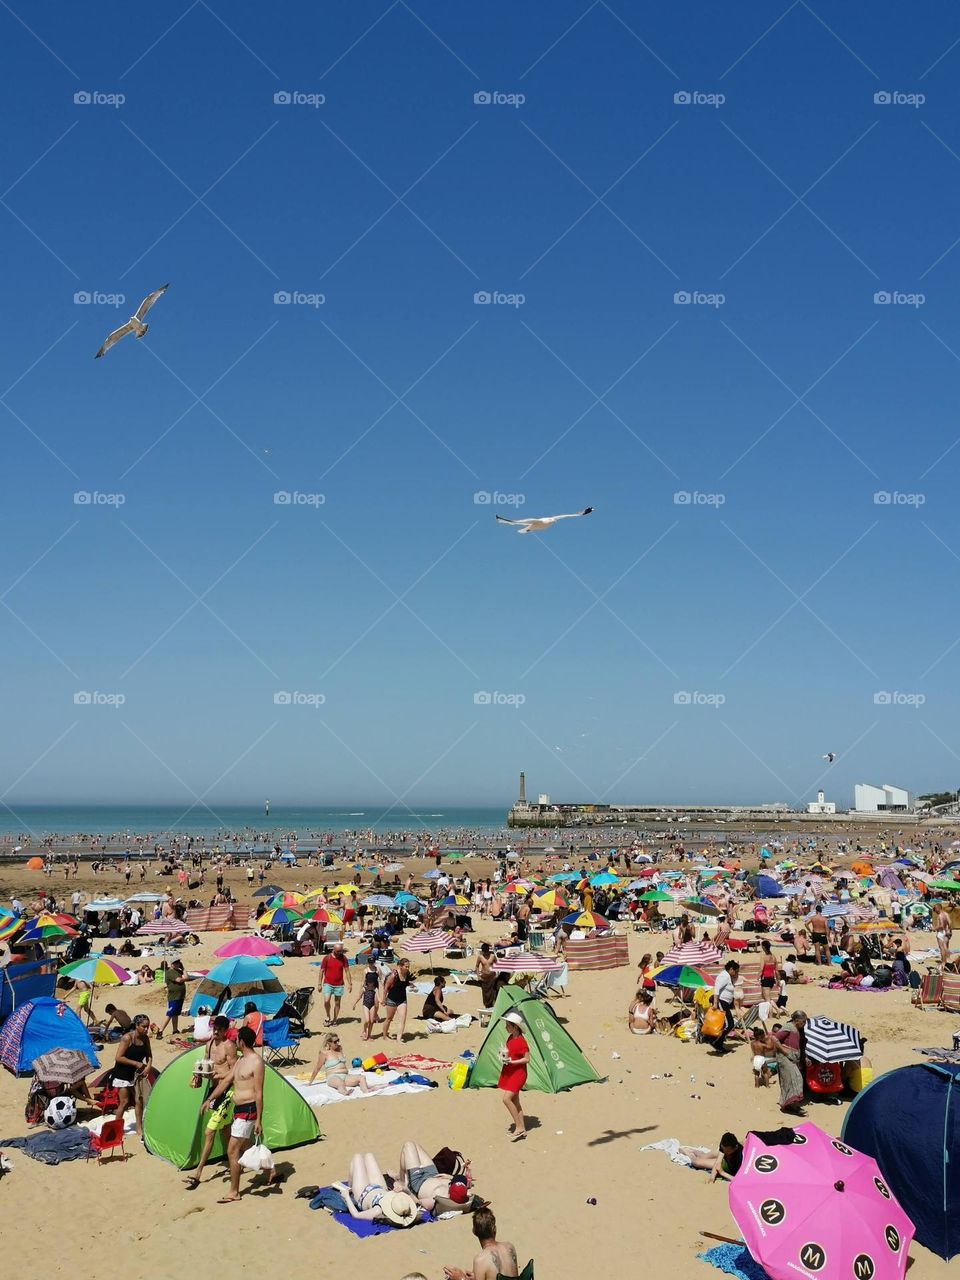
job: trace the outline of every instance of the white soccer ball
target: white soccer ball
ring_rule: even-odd
[[[74,1099],[68,1096],[57,1096],[49,1102],[44,1112],[44,1120],[47,1126],[55,1130],[65,1129],[77,1121],[77,1111]]]

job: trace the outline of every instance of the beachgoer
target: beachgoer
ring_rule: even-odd
[[[935,919],[936,938],[942,964],[948,963],[950,956],[950,945],[952,934],[952,922],[945,903],[941,901]]]
[[[715,980],[713,988],[712,1004],[724,1013],[724,1026],[714,1042],[714,1052],[721,1055],[726,1051],[725,1040],[734,1026],[733,1009],[736,997],[735,984],[741,968],[737,962],[732,960],[727,962],[723,969]]]
[[[469,1205],[472,1199],[469,1192],[469,1163],[463,1173],[450,1175],[439,1173],[434,1162],[421,1145],[408,1140],[401,1149],[399,1183],[415,1197],[421,1207],[428,1212],[443,1212],[459,1208],[463,1211],[469,1211]],[[437,1199],[451,1203],[437,1206]]]
[[[432,989],[425,999],[422,1014],[423,1018],[441,1022],[452,1021],[455,1017],[443,1002],[445,979],[442,975],[436,975]]]
[[[321,962],[318,986],[322,993],[326,1017],[324,1025],[328,1027],[338,1022],[345,983],[352,993],[352,979],[350,968],[342,942],[338,942],[330,953],[324,956]],[[331,1013],[331,999],[333,1006]]]
[[[230,1174],[230,1190],[228,1195],[219,1199],[218,1204],[236,1203],[240,1198],[240,1156],[249,1145],[252,1137],[261,1135],[263,1123],[263,1086],[265,1070],[263,1062],[255,1047],[255,1036],[252,1028],[241,1026],[237,1033],[237,1042],[241,1055],[235,1062],[229,1073],[213,1090],[203,1105],[202,1111],[213,1111],[218,1100],[233,1088],[233,1115],[227,1152]],[[274,1185],[276,1181],[276,1169],[270,1169],[266,1185]]]
[[[821,965],[830,963],[829,943],[829,925],[820,905],[819,905],[809,921],[811,941],[813,946],[815,964]]]
[[[120,1032],[125,1034],[131,1030],[132,1020],[129,1014],[124,1010],[117,1007],[110,1002],[105,1006],[104,1011],[107,1015],[107,1019],[102,1028],[104,1035],[109,1031],[111,1024],[115,1022]]]
[[[342,1194],[351,1218],[369,1221],[385,1221],[395,1226],[406,1227],[414,1225],[419,1217],[419,1210],[416,1200],[407,1192],[387,1189],[386,1180],[375,1157],[371,1153],[361,1154],[357,1153],[351,1159],[349,1183],[343,1182],[333,1184]]]
[[[628,1028],[634,1035],[647,1035],[654,1032],[656,1024],[656,1013],[653,994],[648,990],[642,988],[637,991],[635,998],[628,1011]]]
[[[179,960],[175,960],[167,966],[165,980],[167,997],[168,1001],[165,1020],[157,1033],[157,1039],[162,1039],[167,1026],[171,1024],[173,1036],[179,1035],[179,1021],[186,995],[186,984],[183,963]]]
[[[407,999],[408,989],[413,980],[410,970],[410,961],[404,956],[386,979],[384,989],[385,1020],[382,1034],[385,1039],[389,1038],[390,1029],[395,1016],[398,1024],[396,1039],[398,1043],[402,1042],[407,1014]]]
[[[363,1006],[361,1040],[366,1042],[372,1038],[378,1014],[380,977],[372,951],[368,957],[362,977],[362,981],[357,999],[354,1003],[354,1009],[361,1001]]]
[[[473,1215],[472,1232],[478,1241],[481,1251],[474,1259],[469,1272],[455,1267],[444,1267],[445,1280],[504,1280],[508,1277],[519,1277],[519,1271],[515,1246],[509,1242],[496,1240],[497,1224],[493,1212],[487,1208],[480,1208]]]
[[[765,939],[761,944],[761,960],[760,985],[765,999],[770,999],[772,991],[776,983],[777,977],[777,966],[771,950],[771,943]]]
[[[149,1018],[143,1014],[137,1014],[133,1020],[132,1027],[119,1041],[111,1081],[112,1087],[118,1090],[118,1104],[113,1118],[121,1118],[126,1110],[133,1104],[135,1112],[135,1132],[142,1137],[142,1126],[144,1102],[142,1081],[152,1067],[152,1052],[149,1035]]]
[[[195,1079],[198,1085],[203,1085],[206,1072],[210,1074],[213,1089],[230,1076],[237,1062],[239,1052],[236,1042],[226,1039],[231,1023],[224,1015],[216,1015],[211,1024],[212,1035],[203,1057],[198,1064],[207,1062],[211,1064],[209,1068],[195,1071]],[[200,1160],[193,1173],[184,1184],[188,1190],[195,1190],[199,1185],[215,1138],[218,1133],[233,1122],[233,1095],[229,1088],[219,1099],[218,1105],[210,1110],[206,1122]]]
[[[320,1052],[308,1085],[312,1085],[321,1070],[325,1070],[325,1082],[331,1088],[344,1095],[348,1095],[352,1088],[357,1087],[364,1093],[373,1093],[386,1086],[369,1086],[363,1072],[353,1072],[349,1071],[339,1035],[333,1031],[324,1036]]]
[[[703,1152],[691,1147],[679,1147],[680,1152],[688,1156],[692,1168],[710,1172],[710,1183],[718,1180],[731,1181],[740,1170],[743,1159],[743,1147],[735,1135],[727,1131],[720,1139],[718,1151]]]
[[[523,1034],[524,1020],[518,1010],[514,1009],[503,1015],[503,1021],[506,1025],[507,1039],[501,1051],[502,1066],[497,1087],[501,1091],[504,1103],[512,1122],[508,1131],[513,1135],[512,1140],[516,1142],[526,1137],[525,1121],[520,1102],[520,1094],[527,1079],[527,1065],[530,1057],[528,1044]]]
[[[478,977],[481,988],[483,1007],[488,1009],[492,1008],[496,998],[498,974],[494,973],[492,968],[496,958],[488,942],[482,942],[476,958],[474,970]]]

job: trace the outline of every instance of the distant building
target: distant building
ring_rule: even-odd
[[[855,784],[854,810],[859,813],[878,812],[909,812],[912,807],[908,790],[886,784],[879,787],[868,784]]]
[[[825,802],[825,794],[822,790],[817,792],[817,798],[816,802],[807,803],[807,814],[835,814],[837,810],[835,802]]]

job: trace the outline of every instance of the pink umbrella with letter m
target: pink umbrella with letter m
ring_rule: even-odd
[[[903,1280],[914,1226],[889,1189],[873,1159],[834,1139],[810,1122],[797,1126],[793,1144],[767,1146],[752,1134],[746,1144],[742,1167],[729,1186],[729,1206],[752,1257],[776,1280]]]

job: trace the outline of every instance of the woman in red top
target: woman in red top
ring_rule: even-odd
[[[529,1057],[529,1047],[522,1033],[524,1023],[521,1014],[515,1010],[511,1010],[502,1019],[507,1025],[508,1038],[500,1053],[503,1064],[498,1082],[498,1088],[503,1094],[503,1101],[512,1119],[509,1132],[513,1133],[513,1142],[526,1138],[524,1118],[520,1103],[520,1093],[526,1082]]]

